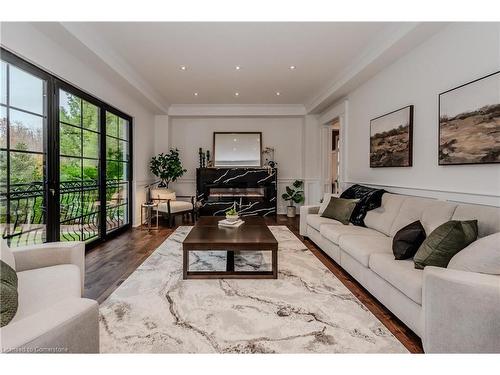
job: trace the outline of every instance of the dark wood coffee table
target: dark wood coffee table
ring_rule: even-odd
[[[223,228],[218,226],[218,222],[225,217],[201,217],[187,236],[183,242],[183,279],[199,279],[234,278],[247,279],[255,278],[262,279],[277,279],[278,273],[278,243],[266,224],[262,217],[246,217],[242,219],[246,222],[238,228]],[[272,251],[272,271],[235,271],[234,264],[234,251]],[[189,271],[189,251],[227,251],[227,258],[226,271]]]

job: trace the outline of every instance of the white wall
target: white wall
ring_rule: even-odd
[[[396,192],[436,197],[442,199],[472,202],[500,206],[500,164],[484,165],[438,166],[438,94],[449,89],[496,71],[500,70],[500,24],[484,24],[465,23],[450,25],[438,33],[352,92],[348,96],[348,120],[346,130],[347,141],[346,150],[348,165],[346,169],[346,183],[361,183],[384,186]],[[415,105],[413,139],[413,168],[369,168],[369,133],[370,119],[411,104]]]
[[[213,131],[258,131],[262,132],[263,147],[275,147],[275,158],[278,164],[278,194],[281,195],[286,185],[290,184],[296,179],[304,179],[306,183],[306,197],[318,195],[319,190],[313,183],[318,181],[319,168],[317,168],[319,157],[317,150],[309,150],[308,143],[313,145],[318,141],[319,133],[319,128],[314,116],[292,116],[288,117],[278,116],[237,117],[233,116],[221,117],[172,117],[158,116],[156,122],[156,144],[155,153],[166,152],[171,147],[178,147],[184,167],[189,171],[173,185],[179,194],[195,194],[195,187],[196,169],[199,165],[198,148],[213,150]],[[286,204],[280,198],[278,202],[278,212],[284,212]],[[158,142],[159,137],[163,139],[168,138],[168,142]]]
[[[149,172],[149,160],[154,150],[154,113],[146,108],[109,78],[93,68],[89,61],[85,61],[69,52],[70,49],[56,43],[30,24],[26,23],[1,23],[0,41],[4,47],[44,69],[49,71],[74,85],[132,116],[134,121],[133,132],[133,162],[134,180],[132,186],[132,191],[135,198],[134,213],[134,225],[139,224],[140,210],[140,205],[145,199],[143,186],[149,182],[152,177]]]

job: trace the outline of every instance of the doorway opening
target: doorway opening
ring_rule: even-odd
[[[331,134],[331,145],[329,159],[330,157],[330,162],[331,188],[331,192],[335,194],[340,193],[340,122],[338,118],[333,120],[330,126]]]

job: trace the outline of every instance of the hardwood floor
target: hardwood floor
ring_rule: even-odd
[[[176,225],[170,230],[163,222],[160,230],[150,232],[138,229],[132,229],[112,240],[97,246],[86,253],[86,263],[85,296],[101,303],[175,230],[178,225],[191,225],[191,223],[178,216]],[[422,344],[420,338],[378,301],[355,280],[311,241],[303,239],[299,234],[299,217],[291,219],[279,214],[276,219],[272,218],[266,218],[269,225],[286,225],[329,270],[370,310],[391,332],[411,353],[423,353]]]

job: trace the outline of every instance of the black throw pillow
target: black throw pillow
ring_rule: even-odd
[[[376,189],[357,184],[350,187],[340,194],[340,198],[349,199],[359,199],[359,201],[354,209],[350,219],[351,223],[358,226],[365,226],[364,221],[367,211],[380,207],[383,193],[384,194],[385,190],[381,189]]]
[[[396,260],[401,260],[413,258],[426,237],[425,231],[420,221],[418,220],[400,229],[395,235],[393,239],[393,252]]]

